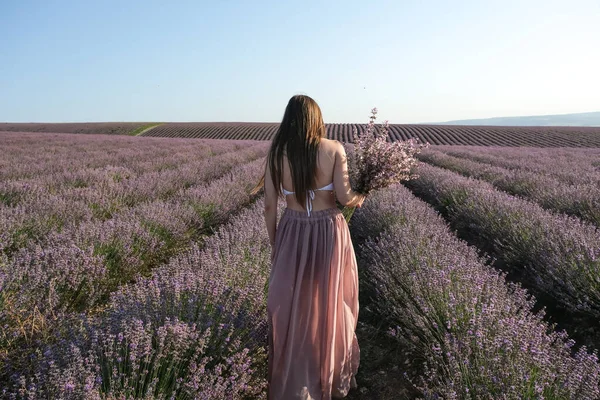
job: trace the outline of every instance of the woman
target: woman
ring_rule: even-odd
[[[307,399],[326,400],[345,397],[351,387],[356,387],[355,376],[359,367],[360,352],[355,332],[358,314],[358,279],[355,255],[347,224],[336,204],[336,198],[343,205],[361,207],[365,197],[353,191],[349,182],[345,149],[339,141],[325,139],[326,132],[319,106],[309,96],[297,95],[289,100],[282,122],[272,142],[263,179],[265,190],[265,220],[272,248],[272,267],[269,280],[267,307],[269,322],[268,400]],[[279,195],[285,195],[287,206],[276,228],[277,201]]]

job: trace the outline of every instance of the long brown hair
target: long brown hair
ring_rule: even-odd
[[[293,187],[296,199],[304,208],[309,189],[315,187],[318,149],[321,139],[327,135],[320,107],[313,99],[305,95],[294,95],[289,101],[286,107],[283,119],[273,139],[267,158],[274,186],[278,196],[282,195],[281,186],[283,178],[283,155],[287,156],[292,178]],[[256,193],[264,184],[265,174],[252,192]]]

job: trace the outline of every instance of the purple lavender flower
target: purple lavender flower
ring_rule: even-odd
[[[370,120],[365,131],[360,134],[354,128],[354,145],[346,145],[346,150],[348,157],[348,171],[351,184],[355,191],[362,194],[368,194],[376,190],[384,188],[404,180],[414,179],[418,176],[412,173],[418,161],[415,157],[422,149],[429,147],[429,142],[423,145],[417,144],[415,139],[404,141],[388,142],[388,124],[386,120],[378,131],[375,123],[377,108],[372,108]],[[345,207],[343,211],[348,223],[353,213],[353,208]]]

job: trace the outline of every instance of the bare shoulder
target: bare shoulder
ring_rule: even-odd
[[[343,144],[337,140],[322,138],[321,141],[323,147],[328,153],[333,154],[340,152],[343,148]]]

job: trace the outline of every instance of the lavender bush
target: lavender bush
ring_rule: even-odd
[[[234,165],[254,160],[265,155],[267,147],[261,144],[236,153],[227,153],[197,162],[192,158],[180,168],[156,172],[136,173],[131,163],[118,167],[109,166],[90,170],[82,170],[75,178],[69,171],[22,181],[11,181],[0,188],[0,198],[4,194],[10,201],[13,206],[0,208],[0,225],[8,234],[9,245],[5,250],[12,253],[30,242],[42,243],[50,231],[68,229],[68,225],[76,225],[89,220],[98,220],[103,221],[114,218],[118,218],[119,214],[139,205],[158,200],[169,201],[183,190],[205,185],[209,181],[219,178],[231,170]],[[75,186],[66,182],[78,182]]]
[[[512,170],[526,171],[549,176],[571,185],[600,184],[600,169],[593,165],[600,157],[600,151],[596,148],[541,148],[523,147],[517,148],[477,146],[436,146],[437,149],[451,156],[473,160],[479,162]]]
[[[539,297],[546,306],[559,309],[551,315],[561,322],[568,324],[571,334],[590,344],[598,346],[598,323],[600,314],[600,231],[597,227],[573,217],[548,212],[536,204],[514,197],[494,189],[493,185],[425,164],[419,167],[420,178],[405,184],[416,194],[432,204],[444,213],[453,228],[470,241],[499,260],[503,269],[510,272],[511,279],[519,280]]]
[[[265,393],[267,329],[266,322],[266,291],[270,267],[270,246],[267,233],[262,223],[262,202],[258,201],[209,238],[202,249],[198,245],[172,259],[170,263],[157,269],[151,277],[142,279],[133,285],[125,285],[113,295],[107,309],[97,317],[87,319],[86,327],[78,338],[65,341],[47,349],[41,355],[35,372],[15,378],[16,384],[9,397],[36,398],[43,396],[90,398],[129,396],[140,398],[170,397],[218,399],[227,398],[263,398]]]
[[[552,176],[520,169],[509,169],[451,156],[438,151],[431,150],[420,154],[417,158],[430,164],[448,169],[466,176],[488,181],[501,190],[536,202],[546,209],[553,210],[577,217],[600,226],[600,187],[596,184],[577,184],[569,185]]]
[[[478,256],[476,250],[456,238],[439,215],[403,187],[397,185],[373,194],[356,214],[351,230],[354,237],[370,237],[359,249],[359,265],[362,285],[367,285],[374,297],[370,303],[378,317],[388,323],[389,335],[397,340],[398,366],[420,391],[424,399],[595,399],[599,397],[600,368],[596,353],[588,354],[584,346],[572,355],[573,342],[564,331],[555,333],[543,320],[544,312],[533,313],[534,300],[518,285],[506,282],[505,276],[485,264],[485,259]]]
[[[20,377],[16,388],[12,391],[4,390],[4,397],[11,399],[63,398],[76,399],[108,399],[125,398],[148,399],[165,398],[240,399],[263,392],[262,386],[253,386],[251,362],[246,349],[221,358],[211,357],[215,344],[210,337],[217,336],[228,342],[228,348],[220,352],[239,348],[239,340],[229,340],[231,330],[222,325],[215,327],[202,327],[176,320],[168,321],[157,327],[145,324],[139,320],[133,320],[116,335],[101,331],[92,333],[89,350],[85,351],[74,345],[61,350],[63,358],[68,358],[69,362],[64,366],[51,361],[44,364],[35,375],[29,378]],[[47,357],[51,357],[51,351],[46,351]]]
[[[73,311],[83,311],[102,304],[108,295],[122,284],[144,275],[190,245],[192,240],[202,239],[199,233],[208,234],[237,210],[252,201],[254,197],[249,194],[249,183],[261,172],[265,160],[260,159],[251,163],[237,167],[229,174],[204,186],[191,188],[181,192],[176,203],[168,204],[157,202],[122,213],[118,219],[82,224],[76,230],[54,235],[44,248],[34,244],[16,254],[7,267],[3,293],[4,303],[0,309],[0,322],[5,328],[0,336],[0,345],[18,344],[20,338],[29,341],[38,331],[45,331],[62,318],[63,313]]]
[[[146,172],[185,167],[185,164],[202,162],[205,158],[231,152],[237,152],[246,148],[259,144],[255,141],[207,140],[172,138],[152,138],[108,137],[104,135],[92,135],[86,136],[62,134],[30,133],[26,132],[10,133],[4,132],[1,137],[3,150],[0,160],[0,181],[35,179],[42,177],[70,172],[75,174],[79,171],[92,170],[112,165],[130,168],[137,174]]]
[[[15,168],[13,162],[6,162],[11,177],[0,185],[0,198],[7,200],[0,203],[0,333],[0,376],[20,367],[27,353],[23,346],[33,349],[54,338],[54,326],[72,312],[93,311],[105,302],[109,294],[123,283],[145,275],[212,231],[232,213],[253,200],[244,189],[260,168],[267,149],[266,143],[205,140],[127,139],[133,142],[94,136],[59,138],[8,134],[2,139],[13,152],[3,153],[0,162],[28,158],[24,148],[47,164],[47,171],[35,169],[25,163],[17,163],[21,169]],[[82,163],[76,171],[64,160],[71,157]],[[232,192],[227,201],[220,201],[220,196]],[[257,161],[231,169],[234,165],[253,160]]]

